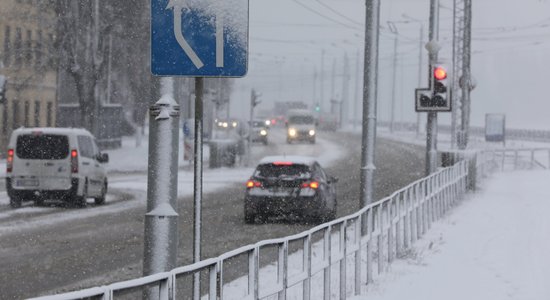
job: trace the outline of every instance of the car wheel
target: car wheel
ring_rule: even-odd
[[[246,224],[254,224],[255,222],[255,216],[256,218],[255,214],[245,212],[244,219]]]
[[[288,139],[287,137],[287,144],[291,144],[292,143],[291,139]]]
[[[20,208],[22,205],[22,201],[20,197],[15,195],[14,194],[11,198],[10,196],[10,206],[13,208]]]
[[[315,139],[311,139],[310,142],[311,144],[315,144],[316,140],[315,142]]]
[[[44,204],[44,198],[40,196],[35,196],[34,203],[35,206],[43,206]]]
[[[96,205],[101,205],[105,203],[108,186],[107,181],[105,181],[102,188],[101,195],[98,197],[94,198],[94,201]]]

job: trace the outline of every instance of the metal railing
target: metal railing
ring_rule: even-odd
[[[201,279],[201,299],[259,299],[270,298],[285,299],[292,294],[304,299],[330,299],[332,293],[343,299],[352,294],[358,295],[362,284],[372,282],[374,274],[384,272],[394,259],[403,255],[407,249],[428,230],[433,222],[441,217],[461,199],[467,188],[468,161],[460,161],[451,167],[442,169],[399,190],[389,196],[366,207],[351,215],[323,224],[301,233],[283,238],[266,240],[231,251],[216,257],[170,271],[141,278],[63,294],[41,297],[34,299],[134,299],[154,295],[153,299],[192,299],[192,278],[198,273]],[[318,281],[322,289],[312,289],[312,281]]]

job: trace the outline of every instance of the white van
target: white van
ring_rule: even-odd
[[[90,132],[84,129],[70,128],[20,128],[13,131],[8,146],[6,187],[12,208],[17,208],[21,206],[22,201],[34,201],[37,205],[41,205],[45,199],[57,199],[73,203],[79,206],[86,206],[86,198],[94,198],[96,204],[101,204],[105,202],[108,184],[106,172],[103,164],[108,162],[108,155],[99,151],[94,138]]]
[[[299,109],[288,110],[287,115],[286,125],[287,129],[287,143],[289,144],[294,141],[303,140],[309,141],[311,144],[315,143],[316,137],[316,129],[317,121],[315,117],[312,113],[307,110]]]

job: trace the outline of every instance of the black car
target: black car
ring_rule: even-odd
[[[268,127],[266,124],[265,120],[254,120],[250,122],[249,121],[251,133],[251,141],[254,142],[260,142],[267,146],[268,142]]]
[[[325,221],[334,219],[336,215],[337,201],[335,186],[337,178],[328,175],[314,158],[302,156],[270,156],[262,159],[256,168],[253,174],[246,184],[246,190],[244,210],[244,218],[246,223],[254,223],[257,217],[264,220],[269,216],[299,217],[304,220]]]

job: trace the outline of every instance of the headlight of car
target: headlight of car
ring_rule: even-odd
[[[289,136],[293,137],[296,136],[297,132],[296,129],[292,128],[291,127],[288,131]]]
[[[263,130],[260,130],[260,135],[262,136],[266,136],[267,135],[267,131],[265,129],[261,129]]]
[[[315,130],[311,129],[313,130],[309,130],[309,134],[310,136],[314,136],[315,134]]]

